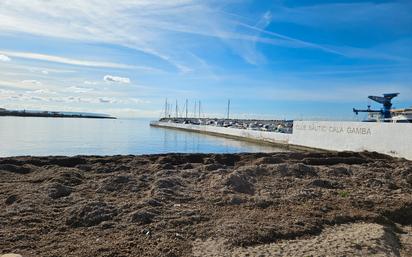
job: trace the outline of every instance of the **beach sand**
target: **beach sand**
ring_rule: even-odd
[[[412,162],[375,153],[352,153],[290,152],[286,153],[216,154],[175,154],[132,156],[21,157],[0,158],[0,254],[15,253],[24,257],[87,256],[310,256],[412,256]]]

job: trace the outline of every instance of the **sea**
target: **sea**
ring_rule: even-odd
[[[150,119],[87,119],[65,118],[19,117],[0,117],[0,157],[21,156],[53,156],[96,155],[129,155],[172,153],[228,153],[251,152],[280,152],[286,150],[268,145],[248,142],[204,134],[161,128],[149,127]]]

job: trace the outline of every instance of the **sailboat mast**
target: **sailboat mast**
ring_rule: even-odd
[[[176,99],[175,113],[175,117],[178,118],[178,102]]]
[[[165,119],[167,117],[168,109],[168,102],[166,97],[165,102],[165,117],[164,115]]]
[[[186,99],[185,108],[186,106],[186,113],[185,117],[188,118],[188,99]]]
[[[230,99],[228,99],[227,112],[227,119],[230,119]]]

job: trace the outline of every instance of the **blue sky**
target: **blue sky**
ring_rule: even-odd
[[[393,1],[327,1],[303,0],[295,1],[209,0],[74,0],[70,1],[56,0],[1,0],[0,5],[0,106],[12,109],[24,109],[101,112],[123,117],[159,117],[166,97],[174,103],[177,99],[182,110],[185,99],[189,99],[191,111],[195,100],[202,100],[202,113],[207,116],[224,116],[227,98],[232,99],[231,112],[235,117],[264,118],[322,118],[353,119],[352,107],[364,107],[368,104],[367,95],[394,92],[402,93],[395,101],[396,108],[412,106],[412,2],[407,0]]]

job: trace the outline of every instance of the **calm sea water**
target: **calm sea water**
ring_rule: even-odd
[[[0,117],[0,157],[10,156],[33,155],[39,156],[52,155],[104,155],[127,154],[144,154],[167,153],[171,152],[190,153],[198,152],[207,153],[265,152],[276,152],[284,150],[274,147],[196,133],[159,128],[149,127],[149,119],[116,119],[118,120],[54,118],[20,117]]]

